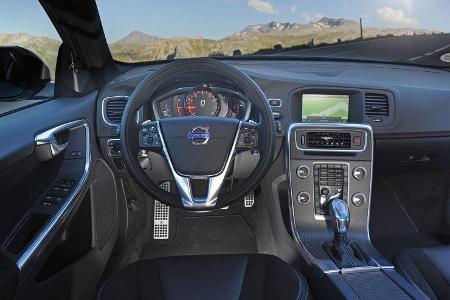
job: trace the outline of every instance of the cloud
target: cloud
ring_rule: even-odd
[[[379,18],[384,21],[391,24],[402,25],[417,25],[419,22],[419,20],[414,18],[410,18],[406,17],[404,11],[400,9],[398,10],[394,9],[390,7],[383,7],[376,10]]]
[[[322,14],[315,12],[316,13],[303,12],[301,16],[305,21],[309,23],[312,22],[316,22],[323,18],[324,16]]]
[[[294,5],[290,6],[290,10],[293,14],[294,13],[297,11],[297,7],[294,3]]]
[[[248,0],[248,6],[254,10],[262,13],[271,14],[275,14],[278,12],[277,11],[273,5],[269,2],[264,0]]]

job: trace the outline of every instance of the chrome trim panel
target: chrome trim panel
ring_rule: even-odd
[[[298,146],[296,132],[301,129],[295,130],[295,144],[296,148],[302,151],[315,152],[343,153],[355,153],[364,152],[367,147],[367,133],[363,130],[357,130],[364,127],[370,131],[372,130],[370,126],[364,125],[353,125],[350,123],[329,123],[325,124],[309,123],[301,123],[302,127],[324,128],[335,127],[339,127],[331,130],[343,131],[347,130],[353,126],[358,126],[350,130],[354,131],[363,132],[365,135],[365,141],[364,148],[355,150],[349,149],[324,149],[306,148],[302,148]]]
[[[186,208],[204,209],[208,209],[212,208],[216,205],[219,193],[230,167],[236,148],[242,123],[242,121],[239,123],[232,147],[228,157],[221,171],[217,174],[201,176],[194,176],[181,174],[175,170],[165,143],[159,121],[157,121],[157,124],[163,152],[165,156],[181,197],[182,203]],[[204,179],[208,180],[208,185],[207,196],[204,198],[194,198],[192,194],[191,179]]]
[[[80,200],[78,198],[82,189],[86,183],[88,178],[91,164],[91,154],[90,131],[88,122],[83,119],[60,125],[36,136],[36,143],[44,137],[53,132],[53,133],[67,129],[73,129],[81,127],[85,128],[86,147],[85,152],[85,162],[84,171],[82,176],[74,189],[70,194],[65,202],[59,209],[50,219],[45,226],[38,234],[27,248],[21,253],[16,262],[16,265],[19,270],[24,271],[27,266],[35,259],[39,256],[42,244],[50,233],[55,232],[61,224],[67,217]]]
[[[121,98],[126,98],[128,103],[129,97],[130,96],[122,96],[118,95],[116,96],[109,96],[102,99],[101,109],[102,113],[102,118],[105,123],[110,126],[118,127],[121,124],[116,124],[109,122],[106,113],[106,102],[112,99]],[[144,117],[143,108],[141,107],[138,111],[136,117],[136,122],[139,123],[143,121]]]
[[[121,96],[117,95],[119,96],[110,96],[103,98],[102,103],[102,118],[105,123],[111,126],[115,126],[116,128],[119,124],[110,123],[107,117],[106,110],[106,103],[110,100],[120,98],[126,98],[128,103],[129,97],[130,96]]]
[[[282,99],[278,98],[268,98],[267,100],[269,104],[270,107],[279,108],[283,106],[283,102]],[[280,105],[275,105],[277,106],[270,105],[270,100],[278,100],[280,101]]]

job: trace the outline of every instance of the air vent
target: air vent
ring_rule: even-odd
[[[383,94],[367,93],[365,96],[365,113],[367,117],[373,117],[377,118],[384,117],[388,117],[389,115],[389,101],[388,96]]]
[[[306,145],[310,148],[336,148],[341,149],[339,148],[346,149],[351,148],[351,134],[347,132],[308,132],[306,135]]]
[[[128,100],[128,97],[124,97],[118,96],[120,97],[111,97],[105,98],[104,103],[106,107],[105,108],[105,116],[108,122],[114,124],[120,124],[124,110]]]

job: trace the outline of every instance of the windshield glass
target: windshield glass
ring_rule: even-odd
[[[250,55],[277,55],[301,57],[316,57],[361,59],[443,66],[450,66],[450,24],[449,19],[450,1],[446,0],[285,0],[185,0],[181,1],[113,0],[98,0],[97,2],[108,41],[114,59],[125,62],[134,62],[192,57]]]

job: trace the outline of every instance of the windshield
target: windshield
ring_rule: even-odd
[[[448,14],[450,10],[450,0],[314,0],[209,0],[157,1],[135,0],[98,0],[97,2],[108,42],[114,59],[125,62],[135,62],[193,57],[253,55],[271,55],[360,59],[444,66],[450,66],[450,24]]]

